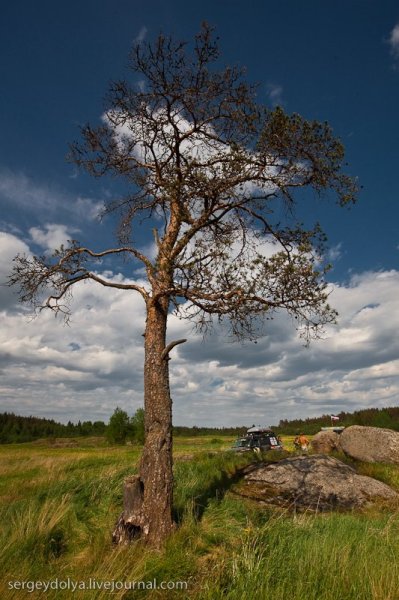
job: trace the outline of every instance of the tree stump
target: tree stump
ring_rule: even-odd
[[[118,520],[112,535],[112,540],[114,544],[128,544],[133,540],[141,537],[142,531],[142,510],[144,486],[139,476],[130,476],[124,480],[123,503],[123,511]]]

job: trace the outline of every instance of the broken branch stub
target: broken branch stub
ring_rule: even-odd
[[[186,339],[180,339],[175,341],[171,342],[166,346],[161,355],[161,359],[164,360],[170,360],[169,355],[170,351],[177,345],[184,343],[188,340]]]

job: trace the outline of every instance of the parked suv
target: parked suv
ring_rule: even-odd
[[[246,452],[251,450],[250,443],[251,439],[244,437],[246,438],[240,438],[235,441],[231,449],[236,452]]]
[[[275,433],[271,430],[253,427],[249,429],[248,428],[246,436],[238,439],[233,445],[232,450],[239,452],[244,452],[252,450],[255,451],[260,452],[272,450],[282,450],[283,448]]]

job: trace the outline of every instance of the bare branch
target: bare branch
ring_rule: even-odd
[[[76,242],[71,242],[71,246],[66,249],[62,247],[54,253],[53,257],[28,257],[24,255],[20,255],[15,258],[13,270],[9,280],[9,285],[18,285],[20,290],[20,300],[31,304],[35,309],[42,310],[47,307],[57,313],[62,312],[66,317],[69,315],[68,302],[71,298],[71,290],[74,285],[83,281],[92,280],[106,287],[124,290],[138,291],[146,301],[149,295],[145,288],[134,283],[127,283],[116,281],[110,281],[86,267],[88,257],[96,259],[128,252],[138,259],[140,253],[130,248],[118,248],[110,249],[100,252],[96,252],[84,247],[79,247]],[[66,304],[61,304],[61,300],[66,300]]]

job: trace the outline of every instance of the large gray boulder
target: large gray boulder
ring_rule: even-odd
[[[268,504],[275,504],[280,506],[324,511],[342,508],[348,509],[367,505],[377,500],[392,501],[399,498],[398,494],[387,485],[370,477],[360,475],[351,467],[332,457],[321,455],[312,455],[287,458],[275,463],[252,465],[248,467],[243,481],[235,488],[235,492],[246,497]]]
[[[315,435],[311,441],[311,446],[313,451],[317,453],[328,454],[334,451],[340,450],[340,435],[333,431],[320,431]]]
[[[352,426],[345,429],[340,436],[340,442],[342,450],[349,456],[358,460],[368,462],[379,462],[399,464],[399,433],[389,429],[361,426]]]

